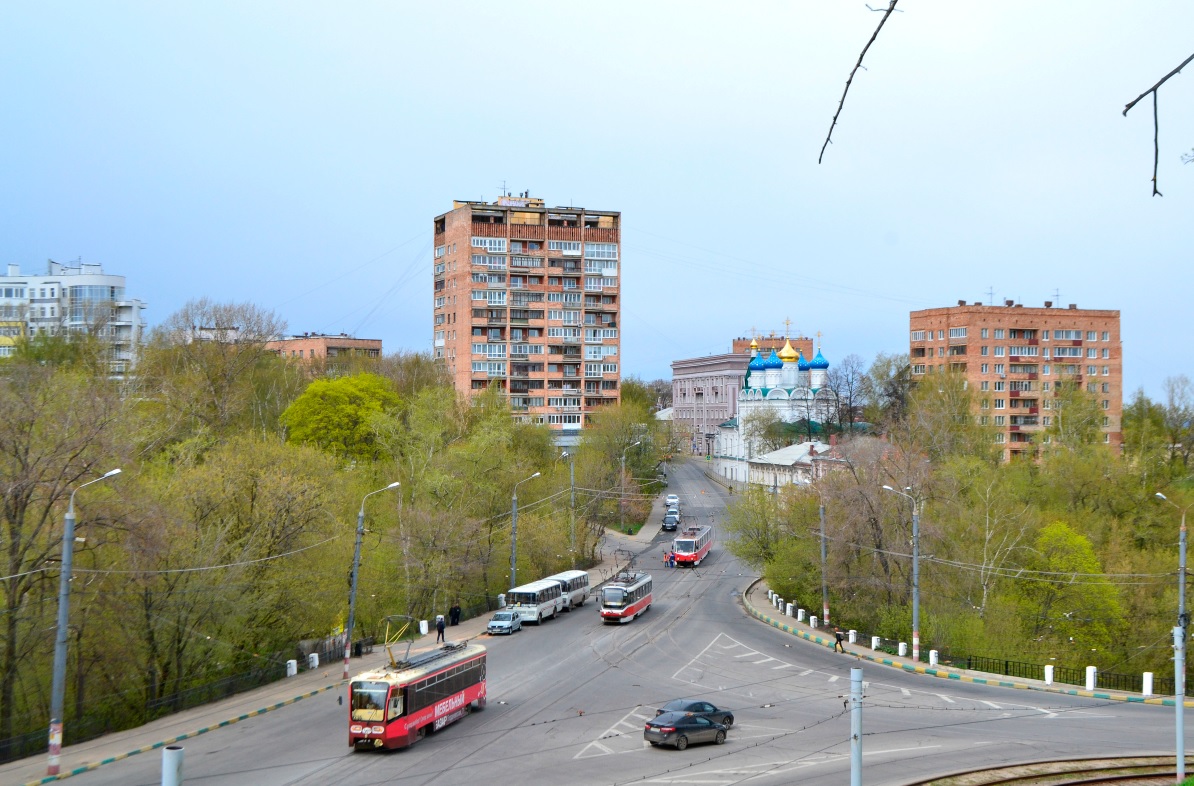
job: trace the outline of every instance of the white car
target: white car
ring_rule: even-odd
[[[498,610],[490,620],[487,627],[487,631],[490,635],[511,634],[522,629],[521,619],[518,613],[507,610]]]
[[[665,499],[665,508],[678,508],[680,501],[678,495],[674,494],[668,494]]]

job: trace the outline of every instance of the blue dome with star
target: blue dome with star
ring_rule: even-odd
[[[748,371],[764,371],[766,368],[765,361],[762,355],[757,355],[752,358],[748,365]]]
[[[808,360],[804,357],[802,349],[798,359],[797,365],[799,371],[808,371],[810,368],[810,364]]]
[[[764,362],[764,369],[783,369],[783,362],[778,356],[775,350],[773,349],[769,357]]]
[[[819,349],[813,360],[809,362],[809,368],[812,369],[824,370],[829,368],[829,362],[824,357]]]

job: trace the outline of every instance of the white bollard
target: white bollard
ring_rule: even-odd
[[[773,602],[774,600],[775,594],[770,588],[767,592],[769,602]]]
[[[312,670],[318,669],[319,665],[319,653],[310,653],[308,656],[308,668]]]
[[[292,677],[296,676],[298,672],[297,665],[297,660],[291,659],[286,661],[286,677]]]
[[[803,609],[798,609],[797,618],[799,622],[804,622],[806,619],[807,612]]]
[[[898,647],[898,655],[901,657],[907,657],[907,643],[903,642],[899,642]]]
[[[786,603],[785,614],[789,617],[793,615],[793,603]]]
[[[1044,665],[1044,680],[1046,685],[1052,685],[1054,680],[1054,665]]]
[[[809,623],[810,627],[814,628],[814,629],[818,627],[818,619],[815,615],[809,617]]]
[[[180,786],[183,782],[183,772],[184,750],[182,746],[173,745],[163,748],[161,779],[161,786]]]
[[[848,631],[848,639],[849,643],[853,644],[857,643],[858,636],[856,630],[852,629]]]
[[[498,606],[500,610],[501,609],[506,607],[506,597],[505,593],[500,593],[497,597]]]
[[[879,651],[881,644],[881,638],[878,636],[871,636],[871,647],[873,651]]]
[[[939,654],[937,650],[929,650],[929,666],[935,666],[939,665]]]
[[[1094,666],[1086,666],[1086,690],[1091,691],[1095,690],[1097,685],[1097,668]]]
[[[1144,696],[1151,696],[1153,693],[1153,688],[1154,674],[1151,672],[1143,672],[1143,679],[1142,692]]]
[[[427,620],[419,620],[419,629],[420,635],[427,635],[429,631],[429,624]]]
[[[775,598],[775,605],[777,609],[782,608],[783,600],[778,594]]]

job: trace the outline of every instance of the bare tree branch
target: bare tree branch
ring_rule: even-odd
[[[894,11],[898,0],[891,0],[882,18],[867,44],[862,50],[856,64],[850,73],[836,112],[833,117],[829,131],[818,158],[818,165],[822,161],[825,150],[830,142],[833,130],[836,125],[844,104],[845,99],[855,74],[862,65],[863,58],[876,39],[884,24]],[[869,10],[879,10],[873,8]]]
[[[1160,80],[1156,84],[1126,105],[1123,111],[1125,117],[1129,110],[1145,97],[1151,93],[1153,97],[1154,113],[1154,171],[1152,180],[1153,184],[1152,196],[1164,196],[1157,188],[1157,174],[1159,162],[1159,145],[1158,138],[1159,134],[1158,115],[1158,91],[1161,85],[1178,73],[1194,59],[1194,53]]]

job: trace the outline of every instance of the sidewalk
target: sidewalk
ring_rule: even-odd
[[[267,713],[326,692],[344,689],[343,661],[320,663],[320,667],[222,700],[169,715],[142,726],[108,734],[90,741],[62,748],[60,759],[60,775],[46,778],[47,753],[0,765],[0,784],[46,784],[139,754],[145,753]],[[629,536],[611,530],[601,539],[601,562],[588,570],[594,588],[626,566],[629,557],[643,555],[640,564],[647,564],[653,555],[644,553],[658,531],[652,525],[653,515],[637,534]],[[446,632],[449,641],[483,638],[489,618],[487,614],[464,620],[457,626],[449,627]],[[352,659],[350,666],[351,675],[382,666],[389,661],[383,647],[377,646],[372,654]],[[424,652],[435,648],[434,632],[415,640],[411,653]],[[396,657],[401,657],[406,651],[406,641],[393,646]]]
[[[1090,691],[1073,686],[1055,683],[1049,684],[1039,680],[1021,679],[946,666],[931,666],[881,651],[874,651],[865,643],[860,641],[854,644],[846,644],[846,656],[888,667],[939,678],[977,684],[1078,696],[1090,698],[1173,707],[1176,699],[1125,692]],[[830,628],[815,628],[780,613],[768,600],[767,589],[761,578],[752,583],[741,597],[743,606],[747,614],[771,626],[818,645],[833,649],[835,638]],[[1194,700],[1186,700],[1183,706],[1194,707]]]

